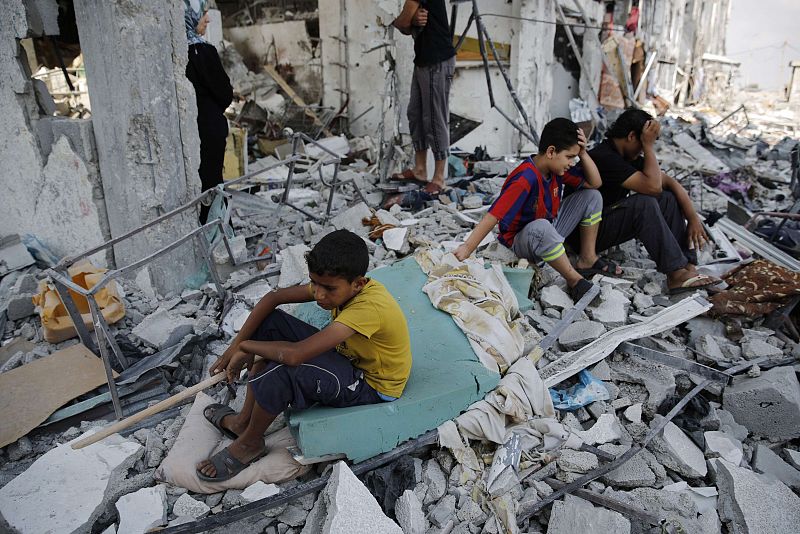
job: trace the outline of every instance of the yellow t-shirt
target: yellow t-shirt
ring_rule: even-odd
[[[361,291],[341,308],[331,310],[332,319],[357,331],[337,347],[337,351],[349,358],[355,366],[364,371],[364,376],[368,384],[385,396],[400,397],[410,374],[412,359],[409,333],[405,317],[400,307],[393,297],[381,283],[370,279]]]

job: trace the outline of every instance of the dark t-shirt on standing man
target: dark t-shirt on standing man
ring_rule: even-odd
[[[427,66],[439,63],[452,57],[456,54],[452,41],[446,8],[445,0],[420,0],[420,7],[428,10],[428,17],[426,25],[415,34],[414,48],[415,54],[414,64],[418,66]]]

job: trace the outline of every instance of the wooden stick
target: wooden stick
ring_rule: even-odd
[[[295,103],[297,105],[304,108],[305,114],[312,119],[315,125],[323,127],[323,132],[327,137],[331,137],[333,134],[321,121],[314,111],[310,109],[304,101],[292,88],[286,81],[277,71],[272,65],[265,65],[264,69],[275,81],[281,88]]]
[[[170,408],[184,400],[193,396],[198,392],[203,390],[225,380],[226,372],[221,372],[179,393],[124,419],[119,421],[84,439],[76,442],[71,445],[72,449],[80,449],[99,441],[155,414]]]

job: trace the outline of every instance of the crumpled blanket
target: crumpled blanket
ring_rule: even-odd
[[[421,268],[429,277],[423,290],[436,308],[448,313],[465,334],[482,364],[489,369],[503,373],[518,359],[522,356],[525,348],[525,334],[532,329],[520,314],[517,299],[500,266],[495,264],[486,269],[482,260],[472,259],[460,263],[453,254],[437,249],[424,248],[417,251],[415,258]]]
[[[768,314],[789,302],[792,298],[800,294],[800,274],[765,260],[760,259],[734,268],[722,278],[730,287],[726,290],[716,294],[709,298],[713,306],[711,313],[717,315],[743,315],[751,317],[756,317]]]
[[[507,438],[508,427],[524,423],[536,416],[547,418],[555,418],[555,412],[549,392],[539,375],[534,363],[529,358],[520,358],[509,370],[494,390],[487,394],[484,399],[472,404],[467,411],[456,418],[456,422],[465,438],[479,440],[485,439],[499,444],[504,443]]]

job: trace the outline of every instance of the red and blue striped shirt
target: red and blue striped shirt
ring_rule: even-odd
[[[489,213],[499,220],[499,241],[507,247],[511,247],[515,236],[524,226],[536,219],[546,219],[552,222],[557,216],[565,184],[577,188],[585,182],[581,167],[571,169],[562,176],[551,175],[546,177],[538,170],[530,156],[509,174],[503,185],[499,196],[489,209]]]

